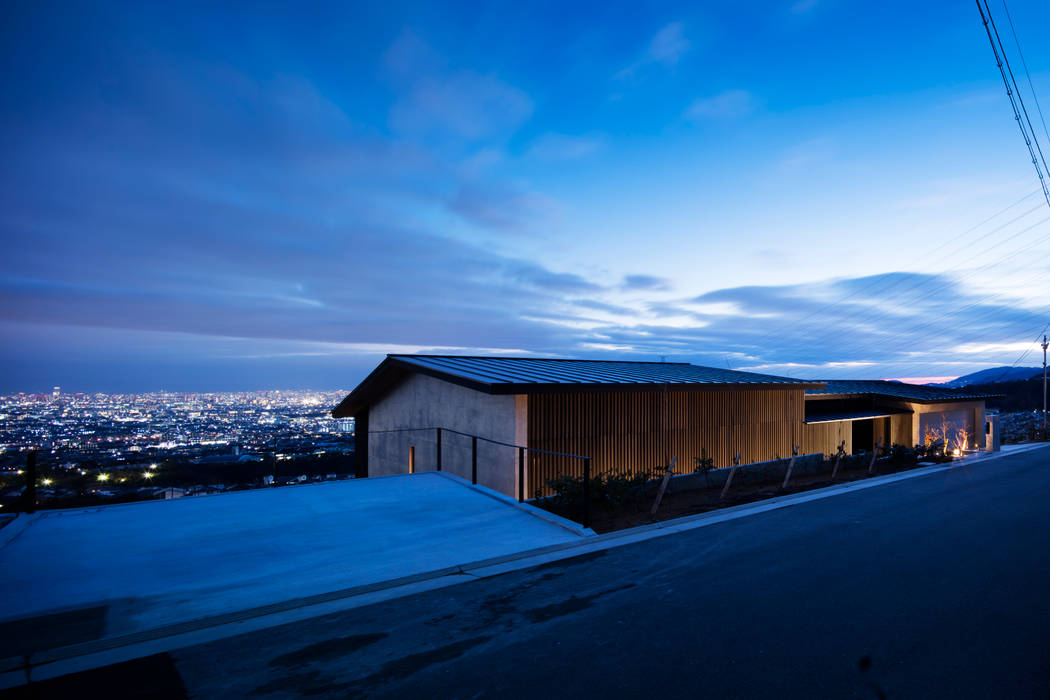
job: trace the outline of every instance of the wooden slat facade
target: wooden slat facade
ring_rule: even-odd
[[[719,389],[692,391],[681,390],[610,393],[530,394],[528,401],[528,446],[592,457],[592,473],[656,471],[672,456],[677,457],[677,473],[691,472],[703,451],[719,467],[730,466],[735,453],[740,452],[742,464],[792,455],[792,446],[803,439],[804,397],[803,389]],[[545,481],[562,473],[577,476],[583,473],[581,461],[532,453],[529,460],[527,493],[546,492]]]
[[[852,423],[849,421],[835,421],[812,424],[806,424],[803,429],[802,452],[807,453],[821,452],[825,454],[834,454],[837,450],[839,444],[844,440],[846,454],[853,454]]]

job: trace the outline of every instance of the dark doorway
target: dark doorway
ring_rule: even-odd
[[[871,418],[864,420],[856,420],[852,422],[852,439],[853,453],[855,454],[872,450],[874,445],[874,422]]]

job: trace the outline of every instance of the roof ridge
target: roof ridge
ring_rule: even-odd
[[[386,357],[403,358],[434,358],[496,360],[525,360],[549,362],[574,362],[597,363],[610,363],[633,364],[690,366],[703,367],[687,362],[665,362],[637,360],[605,360],[570,358],[559,358],[501,355],[496,356],[486,355],[450,355],[391,353]],[[740,370],[728,370],[732,371],[742,371]]]

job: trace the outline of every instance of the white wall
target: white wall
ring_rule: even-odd
[[[409,446],[415,446],[415,467],[418,472],[436,468],[436,435],[434,430],[396,433],[383,433],[379,431],[406,428],[447,428],[511,444],[524,444],[527,436],[527,396],[490,395],[422,374],[413,374],[369,409],[369,477],[408,472]],[[511,496],[517,496],[517,453],[513,448],[494,445],[478,440],[478,483]],[[467,479],[471,479],[471,440],[445,431],[442,438],[442,469]]]

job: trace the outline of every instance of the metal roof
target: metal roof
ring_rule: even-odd
[[[501,357],[433,356],[427,355],[390,355],[389,358],[418,367],[488,385],[517,384],[772,384],[814,384],[804,380],[679,363]]]
[[[821,382],[827,386],[823,389],[807,389],[806,394],[811,396],[826,395],[862,395],[887,397],[920,402],[935,402],[977,400],[998,397],[1002,395],[983,392],[973,392],[964,388],[956,389],[943,387],[908,384],[900,382],[879,380],[829,380]]]
[[[335,417],[354,416],[411,373],[422,373],[490,394],[505,394],[634,390],[654,390],[666,385],[678,389],[717,386],[741,388],[777,387],[803,389],[822,387],[823,383],[778,376],[676,363],[505,357],[482,357],[427,355],[388,355],[386,359],[332,411]]]

